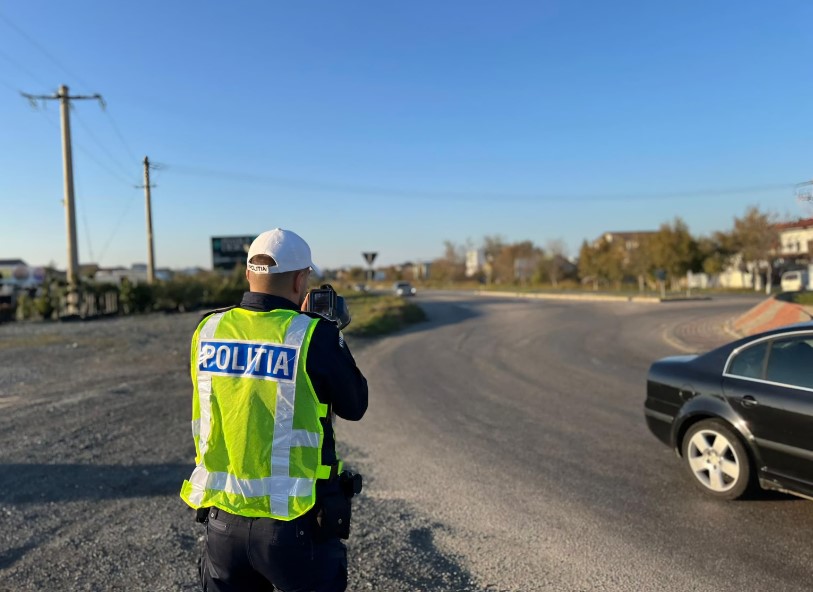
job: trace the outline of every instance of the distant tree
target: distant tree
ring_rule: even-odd
[[[604,280],[608,283],[615,285],[616,289],[620,289],[624,276],[624,264],[625,254],[623,246],[617,242],[607,240],[603,237],[596,248],[597,270],[599,278]]]
[[[505,245],[504,239],[498,235],[484,236],[482,248],[486,262],[485,264],[487,283],[490,284],[500,280],[499,274],[497,268],[497,262]]]
[[[444,242],[444,255],[436,259],[431,262],[431,275],[433,279],[445,282],[453,282],[460,281],[465,279],[465,264],[466,250],[465,246],[457,245],[448,240]]]
[[[636,278],[639,286],[639,291],[643,292],[645,288],[648,278],[654,271],[652,240],[649,236],[642,236],[638,238],[636,247],[630,250],[627,254],[625,265],[625,270],[626,274]]]
[[[591,280],[596,291],[602,281],[614,284],[619,288],[624,276],[624,248],[616,242],[609,241],[603,237],[593,245],[583,242],[580,251],[578,268],[582,281]]]
[[[518,270],[534,269],[538,260],[543,254],[542,250],[537,247],[529,240],[508,244],[500,236],[485,236],[483,242],[483,250],[485,254],[487,274],[490,282],[501,283],[514,283],[517,279]],[[521,265],[524,261],[525,265]]]
[[[736,252],[736,248],[733,245],[731,234],[720,231],[718,231],[707,237],[701,237],[697,242],[697,260],[695,266],[696,269],[701,270],[705,273],[711,275],[722,273],[729,265],[733,256]]]
[[[505,246],[497,260],[497,268],[504,276],[507,281],[518,283],[526,282],[530,280],[533,274],[533,271],[538,265],[539,260],[543,257],[543,251],[534,245],[532,241],[528,240]]]
[[[672,281],[673,285],[691,269],[697,257],[697,243],[690,233],[687,224],[677,216],[672,223],[662,224],[658,232],[650,238],[650,246],[653,258],[652,262],[657,269],[662,269]]]
[[[360,266],[353,266],[348,269],[345,274],[345,277],[352,282],[362,282],[366,280],[369,274],[368,270]]]
[[[547,241],[544,249],[545,255],[543,263],[548,279],[554,288],[558,287],[558,283],[563,274],[563,263],[566,258],[567,252],[567,248],[565,242],[561,239],[552,239]]]
[[[598,291],[598,270],[597,272],[598,261],[596,255],[596,250],[584,239],[580,248],[577,265],[578,273],[583,283],[589,281],[593,283],[593,289]]]
[[[779,232],[776,226],[776,218],[775,214],[760,211],[758,207],[750,206],[742,217],[734,219],[734,226],[731,236],[733,245],[741,255],[744,264],[758,274],[758,268],[763,264],[767,267],[766,293],[770,293],[774,253],[779,245]],[[754,282],[755,291],[760,289],[758,282]]]

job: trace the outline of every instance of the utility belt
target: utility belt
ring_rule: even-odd
[[[315,507],[305,514],[294,520],[314,520],[317,527],[317,535],[319,539],[327,540],[332,538],[349,539],[352,510],[351,499],[362,490],[362,475],[345,470],[324,481],[324,486],[317,489],[317,501]],[[205,524],[210,517],[227,521],[273,520],[273,519],[252,518],[236,515],[215,507],[203,507],[196,510],[196,521]]]
[[[320,534],[328,538],[336,537],[343,539],[349,539],[352,510],[351,498],[362,491],[362,475],[344,469],[336,478],[337,484],[331,478],[327,490],[321,497],[317,495],[317,507],[316,519]]]

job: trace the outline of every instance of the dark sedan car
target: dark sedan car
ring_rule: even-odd
[[[764,489],[779,490],[813,499],[813,322],[789,326],[741,339],[702,355],[669,357],[654,363],[649,370],[645,414],[648,427],[657,438],[674,449],[694,483],[705,492],[719,499],[736,499],[757,484]]]

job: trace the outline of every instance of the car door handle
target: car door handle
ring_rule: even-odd
[[[742,397],[741,402],[742,406],[747,407],[754,407],[758,405],[759,404],[757,400],[753,397],[749,395],[747,396]]]

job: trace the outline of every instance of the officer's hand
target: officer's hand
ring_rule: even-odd
[[[303,312],[308,310],[308,308],[310,292],[307,292],[305,298],[300,309]]]

